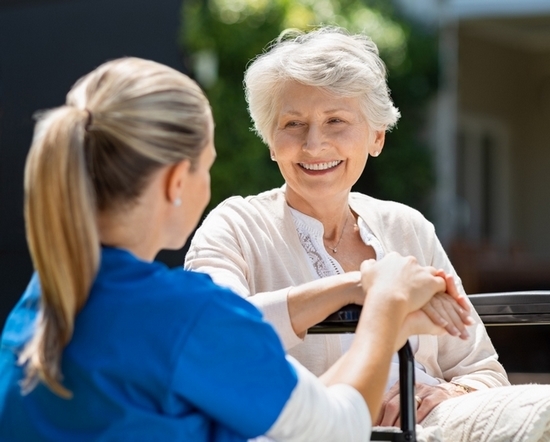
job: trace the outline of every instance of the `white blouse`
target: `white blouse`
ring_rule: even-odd
[[[292,208],[290,208],[298,235],[303,246],[309,258],[309,262],[316,273],[320,278],[345,273],[338,261],[329,254],[323,244],[323,226],[319,221]],[[361,238],[365,244],[373,248],[376,256],[376,261],[384,258],[385,252],[380,242],[375,236],[364,220],[359,216],[358,223],[359,231]],[[415,361],[415,382],[431,385],[436,385],[440,382],[433,377],[427,374],[425,368],[419,363]],[[396,353],[392,359],[388,380],[386,387],[386,391],[399,380],[399,363],[398,356]],[[348,351],[354,338],[354,333],[340,334],[340,342],[343,351]],[[418,336],[411,336],[409,340],[414,355],[418,349]]]

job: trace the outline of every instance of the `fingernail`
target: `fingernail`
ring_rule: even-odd
[[[457,328],[453,327],[451,329],[451,334],[454,336],[460,336],[461,334],[459,330]]]
[[[475,322],[473,318],[471,316],[467,316],[466,319],[468,321],[469,325],[473,325]]]
[[[465,329],[461,335],[461,338],[466,339],[470,336],[466,329]]]

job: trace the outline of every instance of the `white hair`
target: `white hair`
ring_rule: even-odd
[[[267,51],[254,59],[246,69],[244,80],[245,92],[248,108],[256,132],[267,145],[272,135],[284,85],[288,81],[295,81],[305,85],[322,88],[336,96],[357,97],[369,126],[374,130],[389,130],[395,125],[400,116],[398,109],[393,104],[387,82],[387,73],[385,65],[379,56],[378,48],[368,36],[360,34],[352,35],[342,28],[332,27],[322,27],[307,33],[294,30],[286,30],[270,44]]]

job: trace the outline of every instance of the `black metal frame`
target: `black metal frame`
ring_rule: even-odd
[[[378,441],[409,442],[416,442],[416,415],[415,392],[414,357],[410,344],[407,341],[404,346],[398,351],[399,367],[401,424],[400,431],[395,432],[375,431],[371,432],[371,441]],[[317,334],[326,334],[351,333],[355,331],[361,308],[360,306],[349,306],[337,312],[326,320],[310,329],[308,333]]]

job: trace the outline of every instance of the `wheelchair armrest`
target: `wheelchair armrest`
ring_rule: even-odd
[[[478,314],[486,326],[503,325],[525,325],[550,324],[550,290],[548,291],[521,291],[488,293],[472,294],[468,296]],[[325,334],[330,333],[354,333],[360,315],[362,306],[356,305],[348,305],[327,317],[324,321],[309,329],[309,333]]]
[[[550,291],[516,291],[514,292],[504,292],[473,294],[469,295],[469,298],[480,317],[486,326],[499,325],[523,325],[550,324]]]

